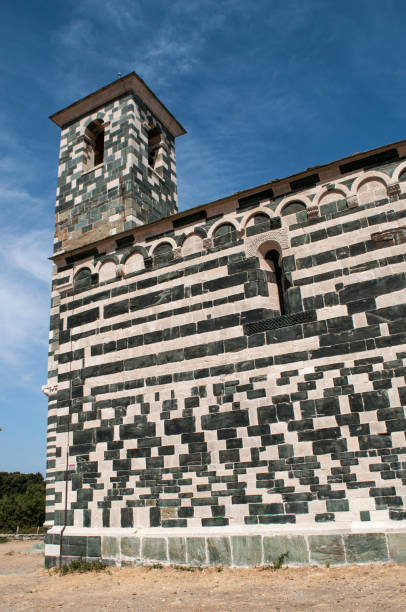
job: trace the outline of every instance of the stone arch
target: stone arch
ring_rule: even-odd
[[[89,267],[85,266],[76,271],[73,280],[74,290],[82,290],[90,288],[92,284],[92,273]]]
[[[270,231],[267,237],[257,244],[256,255],[258,257],[261,269],[265,272],[267,281],[269,300],[269,307],[273,312],[275,316],[280,316],[288,313],[288,298],[287,293],[288,285],[287,280],[282,268],[283,245],[287,244],[282,233],[277,234]]]
[[[247,257],[262,256],[265,249],[271,250],[273,248],[279,248],[281,253],[284,250],[289,248],[289,241],[287,231],[283,228],[279,228],[268,232],[251,237],[246,239],[245,244],[245,249]]]
[[[372,202],[387,197],[387,189],[388,181],[386,176],[381,173],[368,173],[369,175],[360,177],[360,180],[355,181],[354,190],[357,194],[358,202],[360,205]]]
[[[305,210],[313,206],[312,202],[310,200],[307,196],[299,195],[301,196],[290,196],[283,198],[276,208],[275,213],[276,216],[287,216],[285,212],[283,215],[283,210],[289,205],[296,203],[299,203],[303,205]]]
[[[268,239],[262,242],[259,246],[257,250],[257,254],[262,256],[265,257],[266,253],[269,251],[274,250],[278,252],[279,254],[279,258],[283,257],[282,256],[282,250],[283,250],[279,240],[275,237],[275,238]]]
[[[122,256],[121,263],[125,264],[127,260],[132,254],[136,253],[140,253],[142,256],[144,260],[149,257],[148,251],[144,246],[140,245],[136,245],[136,246],[131,248]]]
[[[346,199],[349,195],[349,190],[346,186],[342,185],[338,185],[333,189],[323,189],[318,195],[315,199],[314,204],[319,207],[328,203],[336,201],[340,199]]]
[[[203,250],[203,246],[202,237],[195,232],[194,232],[185,237],[182,244],[182,254],[183,256],[198,252]]]
[[[169,244],[172,250],[176,248],[177,246],[176,241],[172,238],[168,237],[164,237],[166,238],[163,238],[154,245],[152,251],[151,255],[154,256],[156,251],[161,248],[161,246],[165,244]]]
[[[201,227],[197,227],[195,228],[194,228],[193,232],[197,234],[203,239],[207,237],[207,233],[205,229]]]
[[[176,248],[176,244],[175,241],[166,238],[156,244],[153,249],[152,256],[156,264],[165,263],[172,261],[173,257],[174,248]]]
[[[223,218],[214,223],[210,229],[207,235],[208,238],[213,238],[213,236],[217,229],[221,226],[227,224],[232,225],[234,229],[236,232],[238,228],[236,223],[234,219],[232,221],[226,218]]]
[[[132,250],[130,254],[126,256],[125,263],[125,274],[129,274],[132,273],[137,272],[145,268],[145,263],[143,254],[138,250]]]
[[[392,182],[402,182],[406,181],[406,162],[402,162],[395,170],[392,178]]]
[[[242,223],[244,228],[248,227],[255,224],[255,219],[261,216],[264,217],[264,223],[266,223],[265,217],[269,218],[269,229],[271,221],[272,217],[272,213],[267,209],[263,208],[259,208],[254,211],[250,211],[245,218]]]
[[[88,128],[90,124],[96,121],[100,121],[105,125],[107,124],[106,117],[104,112],[96,112],[98,113],[91,116],[86,117],[84,122],[82,124],[81,122],[82,128],[81,127],[83,134],[87,128]]]
[[[370,179],[379,180],[386,185],[388,185],[391,179],[390,180],[388,176],[381,172],[375,170],[373,171],[368,171],[357,177],[354,181],[351,187],[351,195],[356,195],[361,184]]]
[[[288,203],[281,209],[281,216],[284,217],[299,213],[300,212],[305,212],[307,208],[306,207],[306,206],[303,202],[299,200],[295,200]]]
[[[224,246],[229,245],[233,243],[237,240],[237,230],[234,224],[228,221],[224,221],[226,222],[221,223],[213,230],[212,235],[212,241],[214,247],[220,246]]]
[[[116,277],[117,263],[111,258],[106,259],[102,261],[98,269],[99,278],[99,282],[103,282],[112,279]]]

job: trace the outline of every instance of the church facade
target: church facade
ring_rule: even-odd
[[[49,567],[75,558],[102,559],[114,564],[159,562],[192,565],[267,565],[286,552],[288,564],[406,561],[406,415],[406,140],[280,179],[180,213],[177,209],[175,139],[186,131],[134,72],[50,117],[62,129],[57,191],[48,383],[43,388],[49,399],[46,562]]]

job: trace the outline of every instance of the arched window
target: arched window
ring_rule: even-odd
[[[304,203],[299,201],[294,201],[289,203],[282,209],[281,216],[286,216],[300,212],[306,210],[306,207]]]
[[[89,124],[85,131],[85,142],[84,161],[83,166],[85,171],[103,163],[104,155],[104,125],[102,120],[98,119]]]
[[[90,269],[86,268],[83,268],[76,273],[74,280],[74,289],[82,290],[91,288],[92,282],[92,277]]]
[[[274,296],[274,309],[279,310],[280,314],[282,315],[286,314],[285,301],[285,297],[284,292],[285,286],[282,270],[279,264],[280,255],[278,251],[274,249],[271,249],[265,255],[265,260],[270,270],[269,285],[270,283],[270,296]]]
[[[167,242],[162,243],[156,247],[153,253],[155,263],[159,264],[160,263],[164,263],[170,261],[173,257],[173,252],[172,245]]]
[[[161,130],[157,127],[152,127],[148,132],[148,163],[150,167],[155,168],[156,163],[161,141]]]
[[[216,228],[213,234],[213,246],[223,246],[228,245],[236,241],[236,229],[231,223],[225,223]]]

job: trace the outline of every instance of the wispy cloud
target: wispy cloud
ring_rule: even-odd
[[[118,72],[122,74],[135,70],[157,90],[171,90],[176,79],[191,73],[196,66],[203,63],[204,52],[212,33],[220,30],[229,11],[241,3],[227,0],[220,4],[212,0],[206,0],[204,4],[197,2],[174,1],[169,5],[165,2],[156,2],[147,8],[143,3],[121,0],[117,6],[108,0],[85,0],[72,7],[71,21],[54,31],[53,38],[57,46],[56,60],[64,76],[64,86],[59,93],[66,97],[68,91],[74,97],[82,94],[86,82],[83,77],[92,65],[101,64],[111,67],[111,80],[115,78]],[[105,53],[107,38],[109,52]]]
[[[40,157],[33,155],[29,145],[24,146],[19,135],[6,126],[0,136],[2,149],[7,152],[0,156],[0,223],[2,237],[0,243],[0,360],[6,380],[16,379],[16,386],[28,384],[38,363],[38,355],[42,355],[45,367],[49,308],[49,296],[51,267],[48,257],[51,251],[52,230],[50,222],[51,214],[49,193],[54,189],[47,184],[45,190],[38,187],[43,170],[43,161]]]
[[[44,236],[36,232],[32,233],[28,232],[24,235],[20,235],[13,241],[10,235],[8,243],[2,243],[0,254],[0,360],[5,367],[18,368],[20,373],[29,372],[33,364],[37,362],[39,348],[44,358],[44,365],[46,360],[47,330],[48,326],[50,265],[44,264]],[[8,249],[12,243],[12,248]]]
[[[49,290],[51,271],[51,264],[48,258],[51,251],[50,231],[47,229],[42,230],[32,230],[16,235],[9,235],[6,232],[0,245],[0,255],[7,264],[7,268],[14,274],[16,272],[22,278],[27,276],[46,284]]]
[[[71,51],[78,50],[81,52],[92,48],[93,30],[93,25],[90,20],[78,18],[74,18],[69,22],[58,30],[57,36],[62,47]]]

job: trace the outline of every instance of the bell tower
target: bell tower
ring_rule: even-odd
[[[105,238],[170,215],[177,212],[177,199],[175,138],[186,133],[184,129],[136,73],[132,72],[52,115],[50,119],[62,129],[61,134],[56,207],[56,223],[54,255],[71,251]]]

